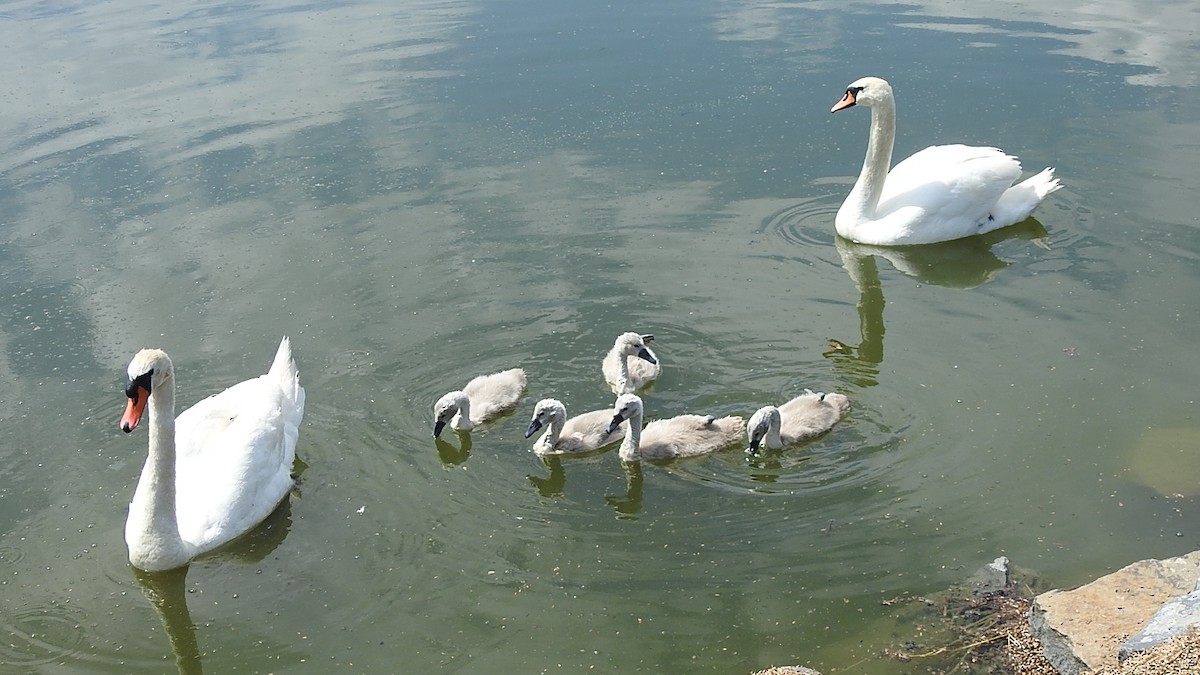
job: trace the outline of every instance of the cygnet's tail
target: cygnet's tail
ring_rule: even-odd
[[[1003,193],[990,213],[995,225],[987,229],[998,229],[1021,221],[1029,217],[1035,208],[1050,194],[1062,188],[1062,184],[1054,175],[1054,168],[1050,167],[1031,177],[1011,187]]]

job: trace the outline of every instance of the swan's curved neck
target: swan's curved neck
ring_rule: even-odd
[[[879,201],[890,166],[895,136],[895,106],[891,99],[874,104],[871,108],[871,122],[869,140],[863,165],[855,185],[839,210],[837,220],[839,224],[846,222],[857,224],[874,218]]]
[[[565,424],[562,414],[555,414],[550,419],[546,430],[541,439],[541,443],[549,447],[554,447],[558,442]]]
[[[770,417],[767,437],[766,442],[767,447],[771,449],[781,449],[783,445],[781,437],[781,414],[777,412]]]
[[[126,536],[131,562],[139,568],[151,571],[169,569],[184,564],[191,557],[180,535],[176,513],[176,465],[174,384],[169,380],[155,389],[148,402],[149,442],[148,456],[130,504],[130,512],[126,527]]]
[[[643,416],[641,411],[635,411],[627,420],[627,430],[624,438],[619,448],[619,456],[622,461],[637,461],[639,458],[639,451]]]
[[[618,354],[619,375],[619,379],[618,383],[620,391],[619,393],[632,393],[630,383],[630,379],[628,362],[631,356],[625,353]]]

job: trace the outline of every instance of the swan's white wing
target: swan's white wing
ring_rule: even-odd
[[[177,512],[180,533],[184,540],[206,550],[235,538],[270,514],[292,487],[291,470],[300,420],[303,414],[303,390],[297,386],[293,392],[285,391],[273,373],[238,384],[203,400],[179,415],[176,421],[176,465]]]
[[[993,148],[958,145],[928,147],[896,165],[888,174],[877,209],[876,225],[882,229],[889,225],[900,230],[912,230],[914,238],[904,243],[925,243],[950,239],[986,232],[1005,223],[995,223],[990,217],[991,211],[1000,197],[1020,175],[1020,164],[1015,158]]]

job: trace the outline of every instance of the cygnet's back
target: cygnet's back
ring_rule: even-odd
[[[642,430],[643,407],[642,400],[632,393],[618,396],[614,409],[614,416],[609,428],[623,419],[628,420],[630,425],[620,449],[621,459],[625,461],[673,459],[698,456],[711,453],[739,442],[745,432],[745,421],[739,416],[716,417],[691,414],[653,421]]]
[[[526,375],[522,368],[514,368],[492,374],[479,376],[466,383],[462,390],[470,399],[470,420],[476,424],[481,423],[513,408],[517,405],[526,386]]]
[[[850,411],[850,401],[846,396],[835,392],[824,393],[807,391],[805,394],[794,398],[779,407],[781,418],[781,439],[786,443],[799,443],[825,433]]]
[[[545,425],[546,430],[534,445],[533,450],[538,456],[586,453],[594,451],[621,440],[624,436],[628,424],[622,424],[610,432],[607,428],[612,416],[611,410],[600,410],[592,411],[567,419],[565,406],[557,399],[542,399],[535,407],[533,418],[525,434],[527,439]]]

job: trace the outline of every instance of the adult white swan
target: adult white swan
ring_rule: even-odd
[[[567,419],[565,405],[557,399],[542,399],[536,404],[532,419],[525,433],[525,438],[529,438],[545,425],[546,430],[533,447],[533,451],[540,456],[586,453],[594,451],[622,439],[625,434],[625,426],[619,426],[609,431],[607,427],[612,417],[612,411],[608,409],[590,411]]]
[[[127,406],[119,426],[127,433],[134,430],[149,407],[149,453],[130,504],[125,534],[131,565],[150,572],[179,568],[197,556],[236,538],[264,520],[282,502],[295,484],[291,474],[305,397],[287,337],[283,337],[269,371],[200,401],[175,417],[175,374],[169,356],[160,349],[143,349],[135,355],[128,367]]]
[[[770,405],[761,408],[752,415],[747,425],[748,447],[747,454],[758,455],[763,444],[770,449],[780,449],[786,446],[810,440],[827,432],[844,416],[849,412],[850,404],[848,397],[835,392],[825,393],[806,390],[804,394],[795,397],[778,407]]]
[[[661,460],[699,456],[714,452],[738,442],[745,432],[746,425],[743,417],[733,416],[720,418],[691,414],[653,421],[643,429],[643,401],[635,394],[619,395],[614,405],[614,414],[606,431],[612,433],[624,421],[628,420],[628,428],[619,450],[620,460],[627,462],[646,460]]]
[[[895,136],[895,102],[889,83],[877,77],[864,77],[850,84],[841,100],[830,111],[835,112],[857,105],[871,107],[871,127],[865,160],[857,181],[837,213],[834,223],[838,234],[855,242],[884,246],[922,244],[951,240],[995,230],[1024,220],[1047,195],[1061,188],[1050,167],[1014,186],[1022,171],[1017,159],[995,148],[960,145],[932,146],[919,151],[889,170]]]

